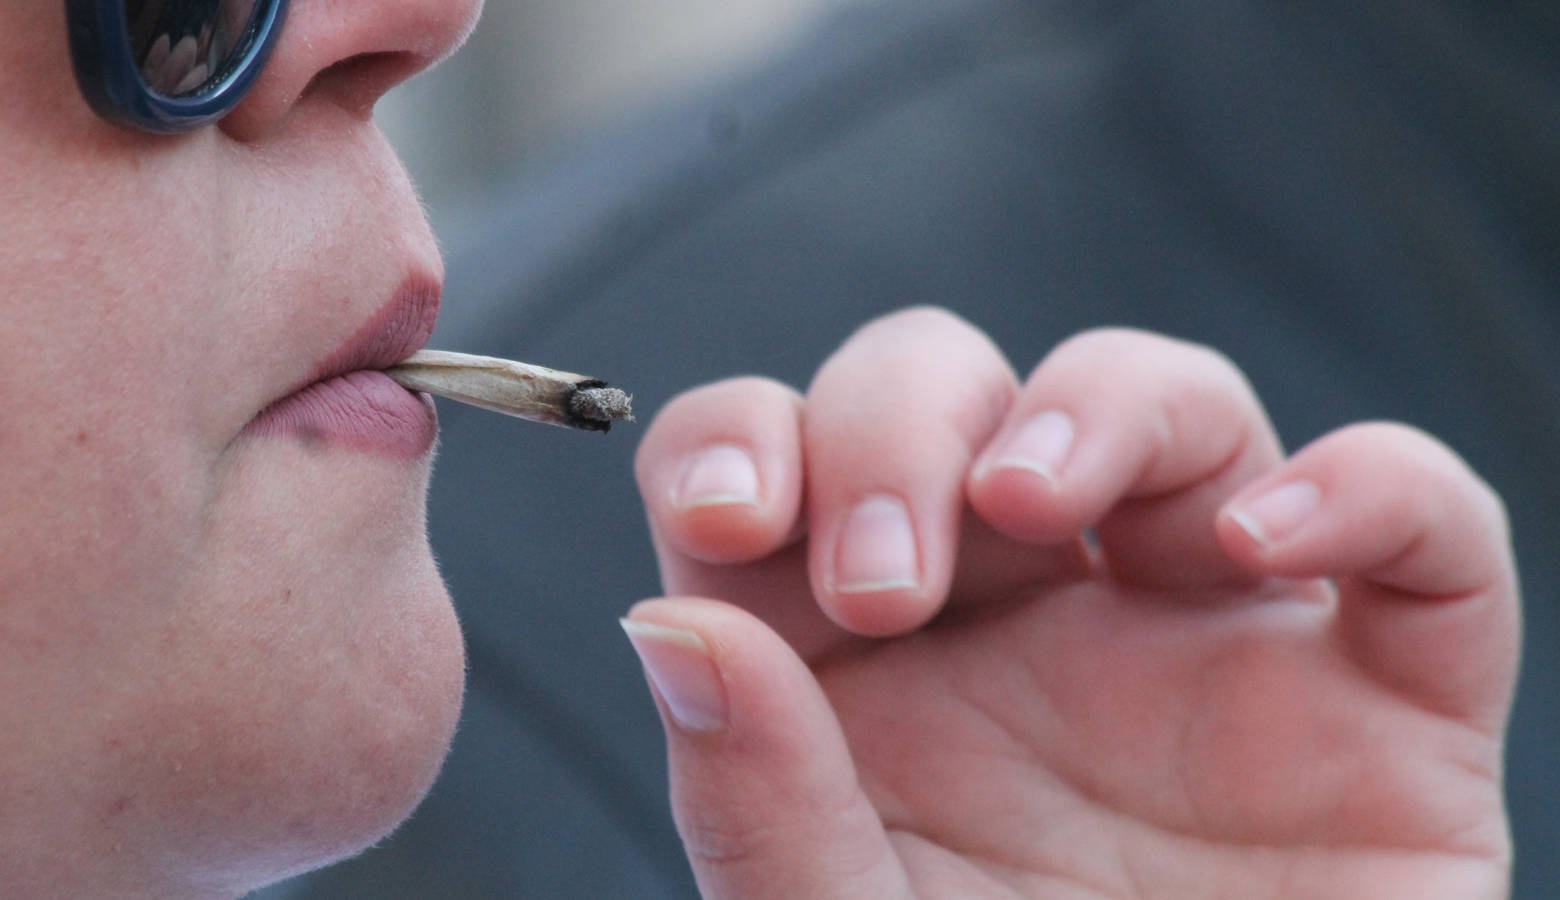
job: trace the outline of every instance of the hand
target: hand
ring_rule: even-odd
[[[745,377],[697,389],[670,402],[646,435],[636,464],[668,595],[636,606],[626,625],[650,677],[667,729],[674,814],[703,894],[709,898],[1451,898],[1505,897],[1511,853],[1501,785],[1502,744],[1520,647],[1517,593],[1501,501],[1450,451],[1423,433],[1392,424],[1355,425],[1327,435],[1287,460],[1249,385],[1224,357],[1196,346],[1125,329],[1085,333],[1056,347],[1022,386],[991,342],[963,321],[936,310],[909,310],[866,325],[823,365],[804,398],[774,381]]]

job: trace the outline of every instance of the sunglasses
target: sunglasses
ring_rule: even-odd
[[[230,111],[255,82],[281,31],[288,0],[65,0],[72,62],[79,88],[92,108],[103,118],[123,126],[159,133],[181,133],[212,123]]]

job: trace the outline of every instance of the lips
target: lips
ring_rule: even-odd
[[[437,433],[437,421],[430,397],[405,390],[380,371],[423,347],[433,331],[439,306],[440,288],[437,279],[415,276],[406,280],[394,296],[335,351],[321,361],[301,383],[261,411],[245,428],[246,435],[286,435],[313,445],[327,445],[418,458],[430,451]]]

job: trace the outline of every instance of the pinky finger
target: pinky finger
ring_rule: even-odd
[[[1379,681],[1417,703],[1496,731],[1503,728],[1514,685],[1520,641],[1520,611],[1505,513],[1500,499],[1456,454],[1427,434],[1401,425],[1374,423],[1352,426],[1327,435],[1299,453],[1282,468],[1243,488],[1221,511],[1218,522],[1219,539],[1230,555],[1255,571],[1278,576],[1334,578],[1339,590],[1338,626],[1344,652]]]

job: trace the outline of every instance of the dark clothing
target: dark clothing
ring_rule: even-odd
[[[632,390],[643,423],[676,391],[719,377],[757,371],[803,385],[823,357],[865,318],[911,303],[947,305],[989,331],[1022,371],[1074,330],[1126,323],[1204,342],[1227,352],[1250,376],[1290,448],[1355,419],[1392,418],[1423,426],[1460,451],[1508,500],[1525,588],[1526,650],[1508,768],[1520,900],[1558,896],[1560,834],[1560,443],[1560,4],[1536,2],[1104,2],[922,0],[870,4],[835,17],[765,72],[682,104],[495,196],[479,216],[443,228],[450,264],[446,318],[435,346],[513,357],[599,376]],[[293,886],[298,896],[328,898],[634,898],[695,896],[666,807],[661,731],[636,661],[613,619],[659,584],[630,469],[640,424],[597,436],[535,426],[443,404],[444,438],[431,502],[433,542],[471,640],[471,694],[452,758],[426,806],[385,846]]]

